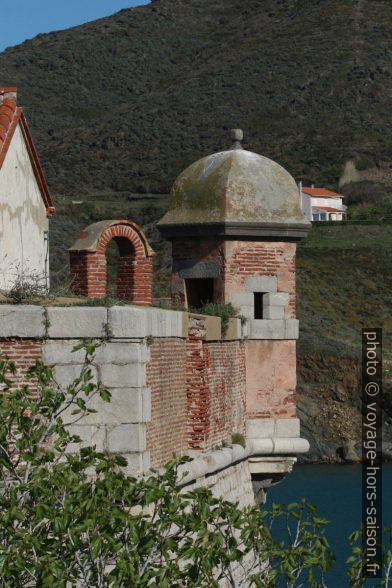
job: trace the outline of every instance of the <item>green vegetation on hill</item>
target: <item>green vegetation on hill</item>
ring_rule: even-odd
[[[392,325],[391,312],[392,272],[392,227],[388,225],[320,225],[312,228],[310,234],[299,246],[297,259],[298,311],[302,332],[301,347],[305,348],[309,341],[311,347],[326,349],[328,339],[341,348],[354,352],[360,344],[362,327],[385,326],[385,342],[392,350],[390,329]]]
[[[25,109],[53,192],[72,198],[105,192],[114,196],[127,192],[167,192],[177,174],[197,158],[229,146],[228,129],[237,126],[244,128],[246,146],[279,162],[298,178],[335,187],[345,161],[353,159],[359,169],[390,165],[392,141],[390,118],[391,73],[389,56],[392,19],[392,3],[387,0],[215,0],[158,0],[149,5],[121,11],[113,16],[67,30],[38,36],[0,54],[0,84],[18,86],[20,103]]]
[[[311,453],[305,458],[332,461],[344,457],[351,447],[359,458],[361,433],[360,378],[361,328],[383,327],[384,394],[383,398],[384,418],[384,451],[386,459],[392,459],[392,312],[391,296],[392,286],[392,227],[388,225],[325,225],[313,227],[308,237],[299,246],[297,261],[298,315],[300,322],[300,337],[298,347],[298,401],[304,436],[311,441]]]

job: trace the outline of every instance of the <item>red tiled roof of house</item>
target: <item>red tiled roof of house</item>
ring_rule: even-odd
[[[11,138],[21,115],[21,109],[17,107],[16,103],[10,99],[5,99],[0,105],[0,169],[5,158],[5,155],[8,149]]]
[[[26,144],[30,159],[41,194],[47,210],[47,214],[50,215],[54,212],[53,202],[49,191],[35,147],[33,143],[30,131],[22,109],[16,103],[12,98],[5,98],[0,104],[0,169],[1,169],[16,129],[19,123],[21,128]],[[4,94],[16,89],[12,88],[0,88],[0,94]]]
[[[336,193],[324,188],[312,187],[302,187],[302,192],[307,194],[311,196],[328,197],[332,198],[336,197],[343,198],[343,194]]]
[[[317,210],[321,210],[329,212],[345,212],[344,210],[331,207],[317,206],[313,206],[312,209],[312,211]]]

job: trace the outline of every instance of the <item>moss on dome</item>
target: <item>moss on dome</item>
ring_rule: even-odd
[[[170,197],[169,210],[159,223],[160,226],[182,224],[204,224],[221,222],[294,224],[306,224],[301,210],[298,190],[295,182],[291,175],[277,163],[260,155],[241,149],[234,149],[213,154],[197,161],[184,170],[174,182]]]

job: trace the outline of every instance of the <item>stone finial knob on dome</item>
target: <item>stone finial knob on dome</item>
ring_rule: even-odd
[[[231,129],[231,138],[234,142],[231,148],[232,149],[243,149],[241,142],[243,139],[243,131],[240,129]]]

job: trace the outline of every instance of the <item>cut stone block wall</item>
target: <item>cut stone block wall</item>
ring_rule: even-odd
[[[96,381],[100,380],[113,396],[109,404],[96,395],[89,402],[89,406],[98,411],[87,415],[69,427],[72,433],[80,436],[83,441],[81,446],[94,443],[99,451],[107,450],[114,454],[121,454],[128,459],[130,473],[139,473],[149,467],[150,463],[147,447],[147,424],[151,418],[151,395],[146,378],[146,366],[150,356],[149,349],[145,341],[136,339],[120,340],[110,339],[101,341],[101,345],[96,351],[92,365],[92,372]],[[80,343],[81,339],[46,339],[43,345],[43,361],[54,368],[55,378],[60,387],[65,388],[80,374],[84,361],[84,351],[72,352],[73,348]],[[62,419],[66,423],[73,423],[73,416],[65,412]],[[55,320],[50,327],[55,327]]]
[[[214,496],[230,501],[234,502],[238,501],[241,508],[254,505],[254,495],[252,485],[251,477],[247,460],[241,460],[225,468],[219,470],[211,474],[202,476],[190,484],[186,486],[187,490],[201,486],[210,487]]]
[[[182,455],[191,450],[206,451],[224,442],[230,442],[232,433],[245,433],[245,365],[244,344],[242,340],[220,340],[220,319],[160,309],[144,309],[130,306],[106,308],[102,307],[56,307],[12,306],[2,305],[3,352],[17,361],[19,383],[24,380],[23,372],[39,358],[53,368],[56,381],[64,389],[80,374],[84,360],[84,351],[71,351],[86,338],[100,342],[91,367],[94,378],[108,388],[112,396],[112,403],[106,403],[96,396],[90,402],[97,413],[88,414],[72,426],[72,431],[83,439],[83,444],[94,443],[98,448],[125,455],[129,459],[131,472],[147,465],[161,466],[175,454]],[[242,336],[238,319],[231,326],[232,336]],[[70,424],[73,420],[70,415],[65,414]]]

